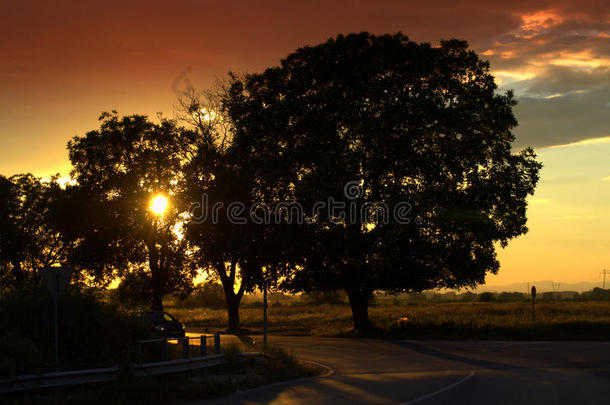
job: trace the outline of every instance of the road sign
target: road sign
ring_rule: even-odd
[[[68,285],[73,271],[73,269],[68,267],[47,267],[40,270],[40,273],[45,284],[53,296],[54,300],[60,298],[63,294],[67,285]]]
[[[532,298],[535,298],[536,296],[536,287],[534,286],[532,286],[531,291]]]

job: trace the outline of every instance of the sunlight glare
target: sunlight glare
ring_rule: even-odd
[[[168,201],[166,197],[162,195],[157,195],[152,199],[150,207],[154,214],[159,215],[157,216],[162,216],[166,209],[168,205]]]

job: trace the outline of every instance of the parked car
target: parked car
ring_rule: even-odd
[[[162,337],[171,338],[180,338],[185,336],[185,330],[184,325],[171,315],[166,312],[156,311],[147,311],[145,312],[136,312],[136,317],[147,324],[149,324],[154,331]]]

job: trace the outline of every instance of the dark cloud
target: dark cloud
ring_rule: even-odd
[[[530,94],[538,95],[544,97],[555,95],[567,95],[573,93],[591,94],[591,90],[610,89],[610,66],[584,70],[576,70],[568,67],[560,66],[549,66],[535,78],[528,83],[527,90]]]
[[[501,82],[502,88],[513,88],[520,102],[515,111],[520,124],[516,130],[518,146],[529,145],[539,147],[576,142],[583,139],[610,136],[610,3],[599,2],[587,3],[559,3],[521,14],[518,27],[493,38],[488,49],[484,52]]]
[[[541,147],[571,143],[585,139],[610,136],[610,88],[603,88],[550,99],[545,99],[525,97],[520,98],[519,103],[514,110],[519,121],[519,125],[515,131],[517,138],[516,147],[530,146]]]

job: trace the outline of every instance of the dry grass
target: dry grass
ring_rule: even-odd
[[[370,306],[370,316],[378,332],[398,336],[429,338],[485,338],[604,339],[610,339],[610,302],[542,302],[536,304],[536,325],[532,324],[531,303],[525,302],[487,303],[475,302],[425,303],[399,304],[388,302]],[[312,304],[297,303],[269,306],[269,333],[276,334],[332,336],[349,334],[352,328],[350,307],[346,305]],[[167,309],[192,329],[208,328],[213,330],[226,328],[227,315],[225,309],[180,309],[171,307]],[[247,329],[262,330],[262,307],[249,305],[241,309],[242,326]],[[409,319],[401,325],[396,322],[400,317]]]

